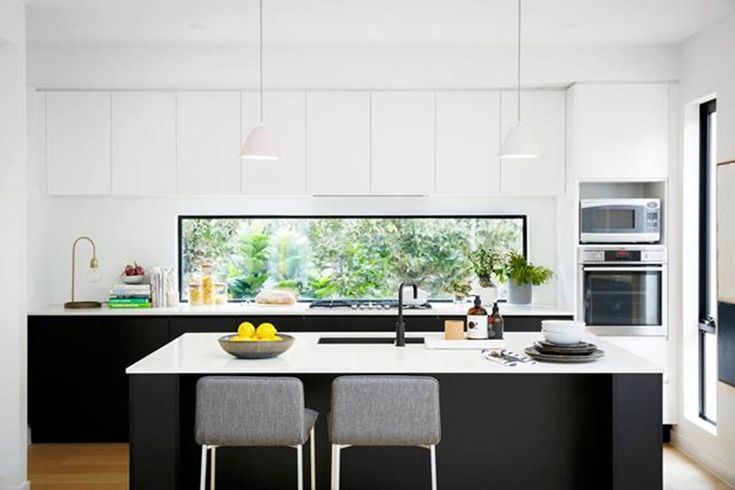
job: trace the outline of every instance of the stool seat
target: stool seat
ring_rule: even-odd
[[[289,446],[297,449],[297,485],[299,490],[303,489],[303,472],[302,449],[305,442],[310,441],[311,468],[311,488],[315,490],[315,456],[314,427],[318,417],[318,412],[304,407],[304,391],[301,379],[289,377],[211,376],[198,379],[196,390],[195,425],[195,441],[202,446],[202,464],[200,478],[200,490],[206,489],[207,451],[211,457],[210,490],[215,490],[215,454],[217,447],[268,446]]]

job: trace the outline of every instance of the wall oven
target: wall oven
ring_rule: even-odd
[[[667,262],[666,251],[663,246],[627,246],[623,247],[579,247],[579,281],[578,318],[586,322],[589,331],[598,335],[641,336],[667,336]]]
[[[661,208],[659,199],[584,199],[580,201],[580,243],[656,243],[660,242],[661,222]]]

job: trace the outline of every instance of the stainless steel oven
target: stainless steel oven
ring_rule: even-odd
[[[600,335],[651,336],[667,336],[667,268],[666,251],[663,246],[626,246],[622,247],[579,247],[579,282],[578,317],[584,321],[591,332]]]

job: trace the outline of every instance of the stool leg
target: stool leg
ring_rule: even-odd
[[[432,444],[429,448],[430,452],[431,464],[431,472],[432,486],[432,490],[437,490],[437,479],[436,456],[436,446]]]
[[[206,490],[206,482],[207,460],[207,445],[202,445],[201,459],[200,482],[200,490]]]
[[[340,467],[341,445],[334,445],[335,451],[334,474],[334,485],[333,490],[339,490],[340,484]]]
[[[298,445],[300,446],[296,446],[297,454],[297,486],[298,490],[303,490],[303,445]]]
[[[210,450],[211,450],[210,459],[210,490],[215,490],[216,470],[216,446],[212,446]]]
[[[315,440],[314,429],[312,426],[310,433],[310,476],[311,490],[316,490],[316,484],[315,461]]]

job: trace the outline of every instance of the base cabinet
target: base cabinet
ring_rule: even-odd
[[[126,368],[170,341],[188,332],[234,332],[244,319],[256,324],[267,321],[274,323],[283,332],[326,331],[384,331],[389,336],[395,327],[395,316],[283,316],[273,317],[211,316],[174,316],[144,317],[119,315],[114,316],[30,316],[28,341],[29,383],[29,421],[32,441],[38,443],[83,442],[128,442],[129,389]],[[406,317],[407,331],[441,331],[448,317],[430,316]],[[540,331],[540,317],[514,317],[505,318],[507,331]]]

